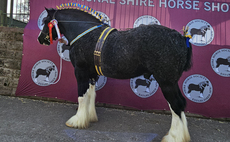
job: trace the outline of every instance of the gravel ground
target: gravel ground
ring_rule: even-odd
[[[36,100],[14,97],[0,96],[0,138],[1,142],[159,142],[164,135],[166,134],[170,127],[171,121],[171,115],[158,114],[136,111],[132,111],[117,109],[98,107],[96,108],[99,120],[97,123],[91,123],[89,128],[85,129],[75,129],[65,126],[65,123],[70,117],[76,113],[77,104],[51,102]],[[230,122],[188,117],[188,125],[192,141],[193,142],[230,142]]]

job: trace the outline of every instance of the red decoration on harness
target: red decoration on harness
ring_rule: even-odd
[[[50,22],[48,24],[49,30],[50,44],[53,44],[52,33],[53,24]]]

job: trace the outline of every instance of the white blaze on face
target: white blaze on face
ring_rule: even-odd
[[[39,38],[42,32],[41,30],[38,36]]]

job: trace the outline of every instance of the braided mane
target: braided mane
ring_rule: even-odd
[[[98,13],[98,12],[87,6],[76,3],[66,3],[64,4],[59,5],[61,6],[56,6],[58,10],[67,9],[75,9],[83,11],[93,16],[102,22],[103,22],[103,18],[101,14]]]

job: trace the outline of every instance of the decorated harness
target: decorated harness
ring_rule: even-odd
[[[103,21],[103,17],[99,13],[87,6],[75,3],[65,3],[67,4],[62,4],[59,6],[56,7],[60,10],[63,9],[77,9],[88,13],[92,15],[104,23],[99,25],[90,28],[80,34],[70,42],[70,46],[72,45],[79,39],[83,36],[92,31],[104,25],[109,26],[103,30],[96,44],[96,46],[94,52],[94,62],[96,71],[98,75],[103,75],[101,67],[102,62],[101,57],[101,52],[105,41],[109,34],[114,30],[116,30],[115,28],[111,28],[107,23],[106,25]],[[53,18],[48,24],[49,30],[50,44],[53,44],[52,33],[52,28],[55,27],[58,37],[59,42],[61,40],[62,40],[60,31],[58,26],[58,22],[55,18],[55,16],[56,12],[55,11]],[[67,43],[68,45],[68,41],[66,41]],[[91,12],[88,12],[89,10]],[[86,11],[87,9],[88,11]],[[70,20],[69,22],[71,22]]]

